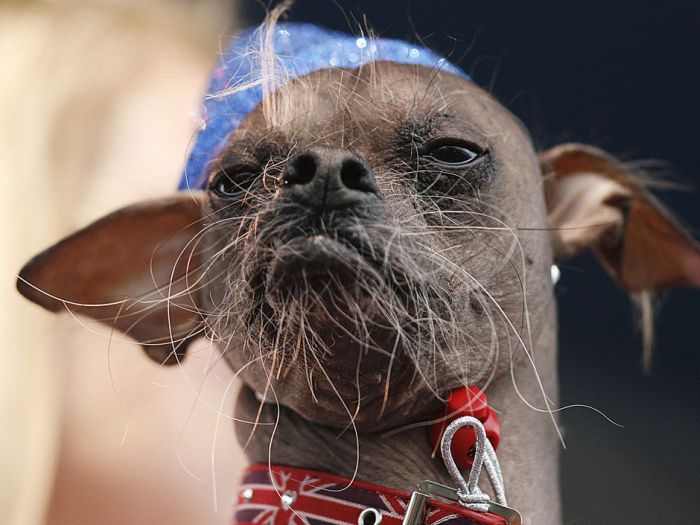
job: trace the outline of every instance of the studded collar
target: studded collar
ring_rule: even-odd
[[[310,470],[282,466],[252,465],[245,470],[241,483],[232,525],[402,525],[407,514],[411,512],[412,494],[377,485]],[[464,508],[456,503],[449,503],[430,498],[426,500],[425,510],[421,510],[420,523],[427,525],[507,525],[513,522],[506,517],[488,512],[478,512]]]

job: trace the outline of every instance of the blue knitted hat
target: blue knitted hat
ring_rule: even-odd
[[[217,97],[207,96],[204,101],[202,111],[203,124],[198,133],[179,185],[179,190],[202,189],[206,187],[207,167],[218,155],[230,136],[251,111],[260,103],[263,97],[262,76],[260,57],[261,28],[243,30],[233,38],[227,51],[222,55],[220,65],[214,69],[208,92],[210,96],[243,85],[250,85],[245,89]],[[326,68],[353,68],[372,61],[380,60],[434,67],[468,79],[467,75],[454,65],[428,49],[399,40],[389,39],[370,39],[327,30],[311,24],[281,23],[276,25],[272,37],[275,54],[290,79]]]

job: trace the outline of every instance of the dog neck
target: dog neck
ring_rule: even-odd
[[[417,427],[393,434],[359,434],[359,442],[351,428],[343,432],[311,423],[283,405],[265,404],[262,409],[258,425],[251,436],[251,424],[236,422],[239,441],[246,445],[245,452],[250,462],[293,466],[322,471],[350,478],[356,473],[357,479],[406,491],[413,490],[418,482],[427,479],[454,486],[442,462],[433,456],[425,427]],[[533,410],[520,400],[508,373],[487,388],[490,404],[497,412],[503,427],[502,440],[498,452],[510,506],[520,511],[526,523],[542,525],[557,525],[561,524],[558,473],[559,440],[550,414]],[[555,312],[552,305],[549,323],[540,327],[539,337],[535,340],[534,360],[545,390],[556,405],[557,380]],[[542,393],[536,376],[525,359],[518,359],[514,369],[515,381],[522,396],[538,408],[544,408]],[[236,417],[246,421],[255,421],[261,404],[249,388],[243,387],[238,399]],[[493,493],[484,480],[481,487],[488,493]]]

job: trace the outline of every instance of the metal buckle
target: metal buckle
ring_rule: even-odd
[[[452,503],[460,501],[456,489],[441,484],[430,480],[425,480],[418,484],[418,490],[413,492],[411,496],[402,525],[423,525],[426,505],[429,498],[434,499],[439,498]],[[488,511],[489,513],[504,517],[508,520],[508,525],[522,525],[522,518],[520,513],[516,510],[490,501]]]
[[[418,485],[418,490],[413,492],[402,525],[423,525],[426,506],[428,498],[440,498],[449,502],[456,502],[465,507],[474,509],[479,512],[486,512],[506,518],[509,525],[522,525],[522,518],[517,510],[507,507],[502,475],[495,452],[488,441],[482,422],[472,416],[464,416],[453,421],[444,432],[441,443],[441,452],[448,472],[461,491],[432,481],[425,480]],[[458,468],[452,455],[451,444],[454,434],[465,425],[473,428],[477,436],[473,464],[469,474],[469,481],[467,482]],[[480,491],[477,484],[481,470],[484,464],[496,494],[496,499],[504,504],[494,503],[489,496]]]

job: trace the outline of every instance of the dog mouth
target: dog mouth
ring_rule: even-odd
[[[324,295],[334,289],[340,288],[348,290],[356,283],[357,270],[367,263],[367,259],[346,241],[321,234],[293,239],[285,244],[277,244],[267,272],[266,283],[266,292],[268,296],[276,296],[287,299],[304,299],[309,292]]]
[[[387,282],[394,284],[385,274],[380,252],[375,248],[368,247],[367,242],[339,232],[325,233],[314,232],[285,240],[272,239],[265,250],[267,254],[265,264],[259,266],[255,272],[257,285],[254,289],[254,300],[251,320],[258,318],[263,320],[263,330],[269,338],[277,337],[279,331],[302,329],[294,319],[304,318],[302,324],[323,338],[336,337],[338,332],[356,331],[359,325],[372,325],[378,320],[375,306],[379,290],[388,287]]]
[[[363,415],[357,420],[375,421],[387,406],[388,392],[401,391],[422,381],[416,371],[434,346],[431,342],[436,333],[423,319],[438,312],[439,305],[432,303],[431,281],[421,281],[415,272],[418,262],[399,237],[381,236],[370,225],[362,230],[349,228],[330,230],[309,229],[294,236],[290,231],[258,236],[256,244],[249,244],[249,255],[243,267],[247,293],[239,299],[246,309],[241,311],[245,334],[274,373],[274,381],[279,395],[299,396],[298,386],[308,384],[311,398],[324,405],[320,410],[334,411],[339,398]],[[271,376],[259,378],[261,389]],[[319,412],[303,414],[313,419]],[[238,360],[247,355],[233,352]]]
[[[444,309],[444,298],[438,294],[443,288],[434,284],[437,275],[424,260],[415,258],[415,249],[397,231],[382,224],[370,223],[330,228],[330,221],[320,227],[290,222],[282,229],[277,221],[257,232],[256,241],[248,245],[242,268],[247,294],[240,297],[245,332],[263,347],[297,355],[301,348],[313,347],[326,356],[348,355],[356,359],[358,352],[374,354],[393,355],[407,343],[420,340],[415,346],[421,347],[433,328],[422,321],[426,316],[437,315]]]

